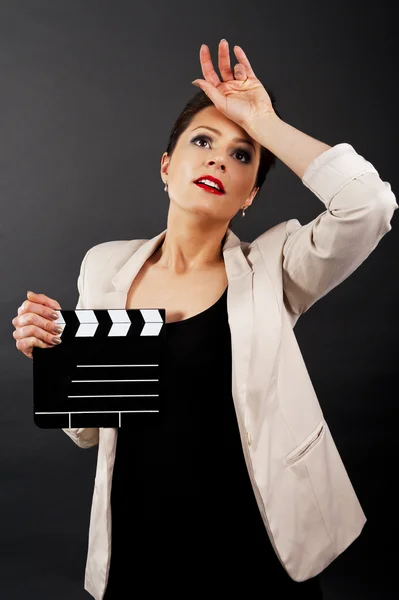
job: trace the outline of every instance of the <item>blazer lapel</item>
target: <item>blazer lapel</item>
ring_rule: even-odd
[[[253,269],[242,251],[240,239],[229,229],[228,234],[223,250],[228,282],[228,289],[227,300],[229,325],[231,334],[233,370],[233,385],[237,392],[237,398],[240,404],[241,413],[245,419],[245,411],[247,391],[247,384],[251,351],[253,330]]]

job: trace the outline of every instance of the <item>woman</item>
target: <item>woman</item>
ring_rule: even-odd
[[[211,591],[232,593],[276,591],[282,597],[322,598],[318,575],[359,536],[366,519],[331,436],[299,350],[292,328],[302,313],[356,270],[391,227],[390,220],[398,205],[388,183],[382,181],[374,167],[345,142],[332,147],[301,132],[281,120],[268,93],[256,77],[242,48],[233,48],[239,63],[231,70],[228,45],[225,39],[219,44],[219,67],[223,81],[215,73],[207,46],[201,46],[200,59],[204,79],[192,82],[201,88],[177,120],[161,162],[161,176],[170,199],[166,231],[149,240],[105,242],[90,249],[84,256],[78,281],[79,297],[77,308],[166,308],[167,365],[165,371],[165,408],[161,422],[131,429],[101,428],[63,429],[82,449],[99,445],[90,526],[85,588],[96,600],[120,598],[129,592],[148,595],[163,591],[184,598]],[[250,244],[241,242],[228,226],[239,209],[246,214],[276,157],[283,161],[324,204],[327,210],[303,227],[295,218],[269,229]],[[52,313],[62,307],[46,295],[29,293],[13,322],[17,348],[31,358],[34,345],[45,349],[53,344]]]

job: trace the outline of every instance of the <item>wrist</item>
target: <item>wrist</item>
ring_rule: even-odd
[[[262,146],[270,150],[272,149],[268,146],[273,146],[273,139],[276,139],[283,123],[282,118],[281,120],[274,111],[260,114],[255,116],[250,122],[243,126],[249,135]]]

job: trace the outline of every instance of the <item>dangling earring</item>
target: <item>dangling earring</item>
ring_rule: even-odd
[[[243,210],[242,208],[242,217],[245,217],[245,209],[246,211],[245,207]]]
[[[168,189],[168,185],[166,182],[165,184],[164,190],[166,193]]]

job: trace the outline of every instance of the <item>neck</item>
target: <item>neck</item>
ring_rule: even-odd
[[[226,223],[213,222],[208,219],[201,221],[197,215],[190,214],[186,217],[178,218],[169,210],[167,225],[167,229],[163,244],[155,251],[154,261],[158,267],[167,269],[177,275],[183,275],[188,273],[207,269],[221,265],[224,261],[222,249],[227,228]]]

